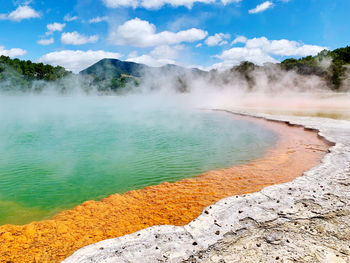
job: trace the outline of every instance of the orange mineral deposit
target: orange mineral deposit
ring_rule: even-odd
[[[21,226],[9,225],[0,226],[0,262],[41,262],[59,262],[70,255],[76,250],[84,246],[106,239],[125,235],[151,226],[164,224],[179,225],[185,225],[198,216],[205,207],[225,197],[258,191],[269,185],[290,181],[299,176],[305,171],[318,164],[329,148],[329,144],[324,140],[318,137],[317,133],[297,126],[289,126],[283,123],[245,117],[236,118],[244,118],[265,126],[278,134],[279,138],[275,146],[271,149],[261,158],[246,164],[208,172],[197,177],[186,179],[173,183],[164,183],[121,194],[114,194],[100,201],[87,201],[73,209],[61,212],[49,220],[40,221]]]

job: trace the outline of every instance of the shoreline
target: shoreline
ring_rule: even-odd
[[[350,122],[320,118],[312,118],[289,116],[275,116],[264,114],[254,114],[254,116],[289,123],[293,125],[302,125],[308,129],[317,130],[319,135],[334,144],[319,164],[291,182],[269,186],[258,192],[246,195],[228,197],[205,209],[200,216],[184,227],[168,226],[160,226],[149,228],[127,236],[103,241],[80,249],[63,262],[85,262],[90,259],[94,262],[112,262],[108,260],[118,260],[115,262],[142,262],[176,262],[254,262],[258,259],[263,262],[350,262],[350,190]],[[243,112],[234,112],[240,114],[251,114]]]
[[[282,165],[287,171],[292,163],[288,162],[299,155],[299,150],[293,149],[306,134],[316,135],[313,131],[308,131],[296,126],[291,133],[292,128],[278,122],[272,122],[267,126],[272,127],[282,135],[276,145],[262,157],[246,164],[208,172],[197,177],[185,179],[174,183],[166,183],[128,192],[122,195],[115,194],[98,201],[87,201],[71,210],[61,212],[52,219],[35,222],[22,226],[5,225],[0,227],[0,254],[5,256],[7,260],[26,262],[35,260],[39,262],[55,262],[63,259],[80,247],[105,239],[132,233],[150,226],[167,224],[186,225],[199,215],[205,207],[218,201],[228,196],[254,192],[258,191],[269,185],[287,182],[299,176],[306,170],[305,166],[284,174],[277,179],[270,175],[276,167],[270,167],[274,164]],[[305,142],[300,146],[304,147],[304,156],[297,162],[304,162],[304,165],[317,155],[318,157],[309,164],[307,170],[320,162],[329,145],[324,144],[324,149],[317,144],[310,146]],[[289,141],[286,134],[296,136],[297,129],[300,137],[295,141]],[[255,170],[261,173],[259,180],[251,177]],[[266,120],[254,120],[258,122],[267,124]],[[124,221],[120,219],[122,215],[126,217]],[[151,209],[157,206],[157,210]],[[255,186],[251,185],[254,180]],[[140,204],[134,205],[141,200]]]

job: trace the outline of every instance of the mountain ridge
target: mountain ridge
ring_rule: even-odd
[[[79,74],[94,74],[97,76],[105,76],[114,73],[114,77],[119,77],[123,74],[138,77],[142,77],[142,75],[148,71],[163,71],[168,70],[166,71],[174,70],[180,73],[191,72],[191,73],[196,72],[202,72],[200,73],[207,72],[196,68],[187,68],[183,67],[173,64],[168,64],[158,67],[149,66],[145,64],[129,61],[123,61],[118,59],[108,58],[104,58],[85,69],[79,72]]]

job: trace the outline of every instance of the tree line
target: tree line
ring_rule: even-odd
[[[348,66],[350,63],[350,46],[348,46],[343,48],[339,48],[332,51],[324,50],[315,56],[309,56],[298,59],[291,58],[285,60],[281,62],[281,68],[288,71],[290,70],[294,70],[298,73],[304,75],[309,75],[313,74],[325,78],[329,83],[329,87],[334,90],[340,89],[342,83],[346,77],[347,64]]]
[[[7,69],[11,70],[16,72],[28,80],[37,80],[54,81],[61,78],[66,76],[72,73],[65,70],[63,67],[59,66],[54,67],[50,65],[46,65],[42,63],[33,63],[32,61],[28,60],[11,59],[10,57],[6,56],[0,56],[0,78],[4,78]]]
[[[34,63],[29,60],[12,59],[6,56],[0,56],[0,91],[29,91],[40,92],[48,87],[53,87],[61,92],[67,92],[73,87],[79,86],[83,91],[87,92],[95,90],[102,94],[117,93],[122,93],[130,91],[130,87],[139,85],[142,81],[142,77],[134,74],[133,67],[145,67],[145,65],[134,63],[130,66],[130,62],[126,62],[117,60],[108,60],[104,59],[78,74],[74,74],[59,66],[46,65],[42,63]],[[286,59],[280,63],[272,65],[278,67],[282,72],[293,71],[301,75],[315,75],[325,80],[328,88],[337,91],[343,87],[346,80],[350,75],[350,46],[339,48],[332,51],[324,50],[315,56],[308,56],[298,59],[292,58]],[[194,71],[176,68],[175,72],[180,72],[176,76],[180,86],[180,92],[187,92],[189,83],[187,83],[188,79],[185,75],[190,72],[194,78],[210,77],[214,76],[215,81],[225,82],[227,77],[227,81],[233,81],[230,77],[233,73],[243,78],[250,87],[256,85],[253,72],[256,70],[267,70],[269,66],[258,66],[248,61],[244,61],[239,65],[234,67],[225,73],[221,74],[216,71],[193,73]],[[170,65],[169,66],[168,74],[172,72]],[[274,79],[273,72],[269,77]]]

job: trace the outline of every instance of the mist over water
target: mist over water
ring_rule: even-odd
[[[229,114],[194,109],[183,96],[169,96],[159,94],[116,96],[0,96],[0,224],[7,223],[21,224],[45,218],[87,200],[102,198],[113,193],[121,193],[166,181],[170,182],[197,175],[209,170],[232,166],[260,157],[276,140],[276,136],[269,131],[250,122],[234,120]]]
[[[162,74],[159,70],[143,73],[141,86],[128,86],[127,94],[102,96],[97,87],[86,85],[91,81],[80,76],[66,78],[56,82],[34,82],[33,86],[45,87],[24,92],[20,86],[9,92],[0,85],[0,223],[20,224],[49,217],[61,210],[69,208],[86,200],[99,199],[114,193],[120,193],[167,181],[175,181],[200,174],[206,171],[244,163],[261,156],[276,140],[275,134],[247,121],[239,121],[224,113],[208,111],[216,108],[284,114],[313,115],[323,117],[350,118],[349,92],[331,92],[322,79],[316,76],[302,76],[293,71],[285,72],[271,64],[244,75],[233,72],[211,72],[207,74],[176,72],[176,67]]]

